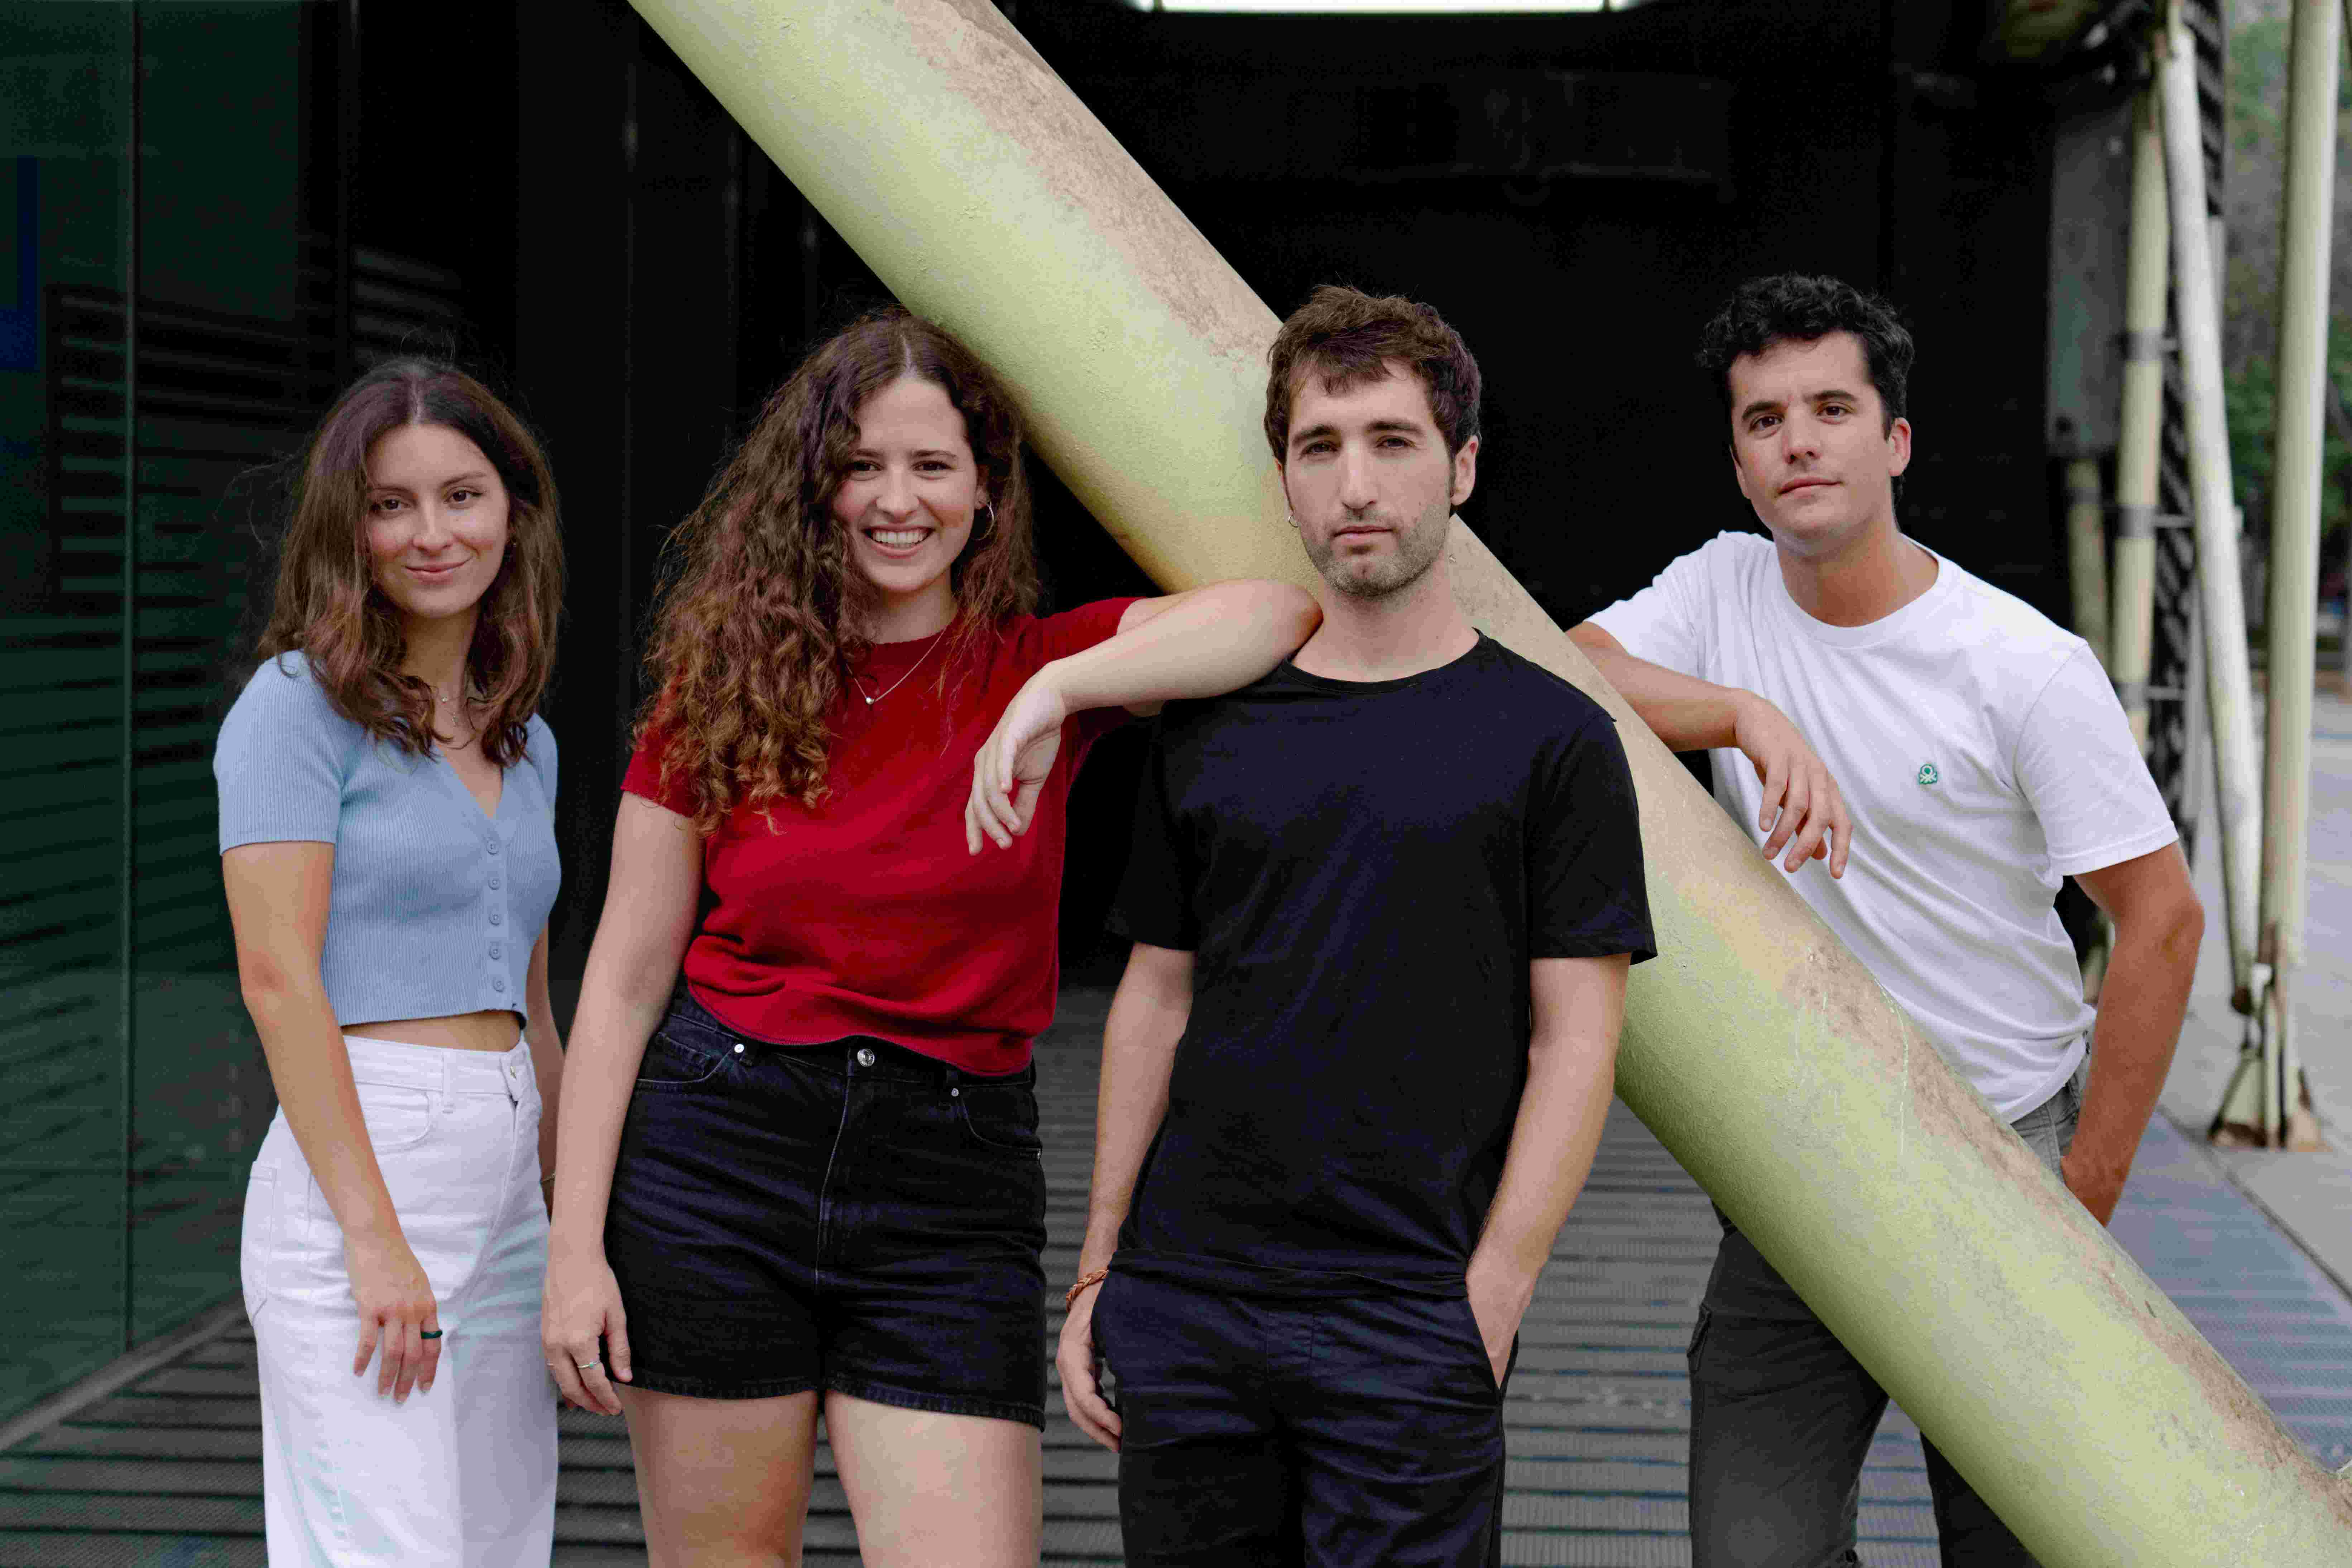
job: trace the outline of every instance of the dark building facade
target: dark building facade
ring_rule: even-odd
[[[407,349],[454,356],[506,393],[546,438],[562,496],[572,580],[551,721],[563,746],[565,892],[552,928],[559,1011],[567,1012],[593,927],[662,548],[764,397],[810,342],[887,294],[621,0],[556,6],[382,0],[0,0],[0,1244],[14,1278],[0,1303],[0,1420],[234,1293],[242,1182],[273,1102],[237,987],[218,872],[209,752],[248,654],[292,454],[337,389],[373,359]],[[1277,311],[1329,279],[1427,298],[1461,327],[1487,372],[1487,437],[1469,521],[1563,625],[1641,584],[1673,554],[1752,521],[1726,472],[1720,410],[1689,362],[1697,326],[1741,277],[1783,268],[1833,272],[1895,297],[1920,337],[1906,527],[2062,620],[2068,615],[2058,461],[2099,447],[2120,332],[2121,110],[2130,89],[2141,7],[2116,5],[2074,45],[2023,63],[1990,46],[1985,6],[1666,1],[1604,16],[1344,21],[1160,16],[1103,0],[1005,0],[1031,41]],[[1136,757],[1132,740],[1100,750],[1075,807],[1065,959],[1096,963]],[[1039,475],[1048,592],[1060,604],[1148,585],[1049,475]],[[2187,731],[2177,701],[2158,716],[2158,774],[2177,776]],[[2187,626],[2169,616],[2157,679],[2179,687]],[[2186,542],[2167,555],[2168,605],[2185,604]]]

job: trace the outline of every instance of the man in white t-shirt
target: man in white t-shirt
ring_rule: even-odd
[[[1784,275],[1746,283],[1704,333],[1699,359],[1726,398],[1734,479],[1771,536],[1726,533],[1668,565],[1650,587],[1575,627],[1570,635],[1669,747],[1711,750],[1717,797],[1792,874],[1798,890],[1966,1077],[2103,1224],[2111,1216],[2175,1047],[2203,924],[2174,830],[2099,662],[2082,639],[1900,532],[1894,495],[1912,447],[1904,405],[1914,344],[1890,307],[1832,279]],[[1693,1338],[1690,1487],[1695,1568],[1815,1568],[1854,1563],[1859,1473],[1887,1396],[1729,1221]],[[1927,1459],[1946,1566],[2032,1563],[2032,1559],[1930,1443]],[[2095,1016],[2053,900],[2071,874],[2114,921],[2113,953]]]

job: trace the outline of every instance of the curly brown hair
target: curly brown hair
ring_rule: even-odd
[[[1343,393],[1362,383],[1381,379],[1388,361],[1402,361],[1423,381],[1434,421],[1451,457],[1480,434],[1481,375],[1475,362],[1458,333],[1430,306],[1401,297],[1374,297],[1346,285],[1324,284],[1283,323],[1271,348],[1264,428],[1278,467],[1286,464],[1291,407],[1302,377],[1319,372],[1328,393]]]
[[[646,659],[655,689],[637,720],[636,740],[660,732],[662,788],[683,777],[697,828],[708,835],[741,802],[760,810],[786,796],[812,805],[824,795],[830,737],[825,716],[868,644],[859,629],[872,588],[850,564],[850,540],[830,509],[860,438],[856,413],[874,393],[910,374],[938,385],[961,415],[992,509],[950,571],[958,607],[939,680],[1012,616],[1034,610],[1038,587],[1019,412],[1003,384],[979,359],[940,328],[899,308],[870,313],[818,348],[768,400],[754,426],[702,501],[672,535],[676,574],[662,593]]]
[[[261,659],[299,650],[337,712],[403,751],[426,755],[434,745],[434,696],[426,681],[400,671],[407,643],[400,613],[373,583],[365,541],[369,452],[385,432],[409,424],[445,426],[475,444],[495,469],[509,498],[509,537],[503,562],[480,602],[463,679],[485,716],[479,739],[483,754],[502,769],[524,756],[527,721],[537,709],[552,671],[562,593],[563,564],[556,489],[541,446],[513,413],[481,384],[451,365],[416,356],[383,363],[352,384],[327,414],[305,450],[280,552],[272,605],[257,652]]]

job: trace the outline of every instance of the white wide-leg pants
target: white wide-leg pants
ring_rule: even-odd
[[[339,1226],[281,1113],[270,1128],[250,1176],[241,1247],[244,1295],[259,1349],[268,1553],[273,1568],[544,1568],[551,1556],[557,1464],[557,1396],[541,1358],[540,1316],[549,1230],[539,1189],[540,1100],[526,1044],[499,1054],[424,1047],[345,1036],[367,1128],[406,1240],[431,1280],[445,1336],[436,1384],[399,1404],[377,1393],[378,1367],[351,1372],[360,1331]]]

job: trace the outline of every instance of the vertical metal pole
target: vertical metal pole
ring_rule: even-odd
[[[2179,3],[2168,13],[2159,74],[2173,247],[2173,282],[2189,449],[2199,595],[2216,769],[2216,813],[2234,987],[2242,998],[2256,995],[2253,957],[2259,796],[2251,711],[2252,682],[2224,409],[2217,287],[2210,230],[2194,45]]]
[[[2108,617],[2108,589],[2102,482],[2099,463],[2095,458],[2076,457],[2067,461],[2065,479],[2068,500],[2069,564],[2074,617],[2074,630],[2086,640],[2104,666],[2111,659]]]
[[[2137,740],[2145,750],[2147,739],[2149,676],[2152,659],[2156,563],[2155,525],[2158,509],[2164,402],[2164,341],[2168,307],[2169,243],[2158,90],[2151,84],[2135,105],[2131,226],[2126,277],[2126,335],[2116,479],[2117,524],[2114,548],[2110,674]]]
[[[2316,1144],[2315,1127],[2288,1125],[2308,1121],[2292,1027],[2291,986],[2302,961],[2309,799],[2309,744],[2313,721],[2320,505],[2326,415],[2330,231],[2337,111],[2339,0],[2297,0],[2293,12],[2279,294],[2280,323],[2268,618],[2268,689],[2260,916],[2261,955],[2270,965],[2264,1126],[2271,1141]],[[2273,1103],[2281,1108],[2276,1121],[2266,1113]]]

